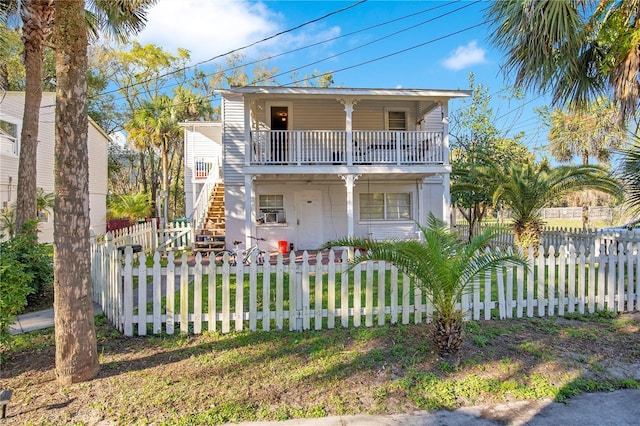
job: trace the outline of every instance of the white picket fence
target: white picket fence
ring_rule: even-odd
[[[124,228],[113,231],[105,237],[106,239],[110,234],[114,244],[116,247],[125,245],[126,244],[133,244],[140,245],[143,251],[149,253],[154,251],[158,247],[157,230],[157,221],[155,218],[150,221],[137,224]]]
[[[137,224],[105,234],[105,240],[110,239],[115,247],[122,247],[134,245],[139,245],[144,253],[152,253],[155,251],[167,252],[166,251],[191,249],[193,240],[193,228],[190,223],[184,222],[170,223],[163,229],[158,229],[157,221],[154,217],[151,221]]]
[[[333,251],[323,253],[325,262],[311,262],[307,252],[297,261],[294,253],[286,260],[280,254],[261,265],[256,264],[231,266],[227,261],[217,265],[200,255],[189,258],[185,253],[177,260],[171,251],[165,259],[156,251],[148,267],[146,254],[135,255],[129,247],[122,254],[111,241],[93,247],[93,269],[94,297],[112,323],[127,336],[178,332],[199,334],[206,330],[227,333],[233,330],[299,330],[380,325],[387,323],[429,322],[434,308],[423,292],[410,278],[399,273],[395,267],[384,262],[366,262],[348,271],[347,252],[337,257]],[[534,257],[531,250],[528,267],[504,267],[493,277],[482,277],[462,299],[459,306],[471,320],[563,315],[568,312],[632,311],[640,308],[640,266],[637,242],[607,250],[605,246],[586,255],[584,248],[548,248],[548,256]]]
[[[586,230],[570,228],[556,227],[545,227],[541,237],[541,246],[544,248],[565,246],[567,247],[572,246],[576,248],[583,247],[587,255],[592,251],[602,245],[608,246],[622,243],[625,247],[627,243],[640,243],[640,233],[633,230],[624,230],[620,231],[608,230],[598,230],[590,229]],[[514,245],[514,236],[511,230],[505,226],[492,242],[496,246],[506,248]],[[462,238],[468,238],[469,231],[469,227],[465,225],[458,225],[454,228]],[[487,227],[483,226],[476,226],[476,234]]]

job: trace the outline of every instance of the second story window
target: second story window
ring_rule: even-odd
[[[17,124],[2,120],[0,120],[0,136],[1,152],[16,155],[18,155],[18,128]]]
[[[403,131],[407,130],[406,121],[406,115],[405,111],[388,111],[388,130],[393,131]]]

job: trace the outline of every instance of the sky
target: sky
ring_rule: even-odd
[[[488,87],[494,101],[492,105],[499,129],[507,136],[525,131],[524,141],[540,156],[544,154],[547,130],[541,123],[533,108],[547,105],[549,99],[534,92],[519,100],[504,99],[514,84],[500,71],[504,55],[490,45],[488,38],[491,30],[485,22],[486,1],[358,1],[299,1],[278,0],[256,1],[224,0],[159,0],[158,4],[150,9],[146,27],[137,37],[138,42],[155,44],[174,54],[179,47],[190,51],[192,63],[200,63],[199,68],[212,70],[215,63],[224,63],[227,52],[236,51],[246,56],[246,62],[262,59],[269,68],[277,67],[283,74],[276,79],[282,84],[290,84],[296,79],[291,72],[295,69],[298,76],[320,72],[333,72],[334,85],[343,87],[380,88],[469,89],[469,73],[474,73],[476,83]],[[452,101],[450,109],[462,107],[459,101]]]

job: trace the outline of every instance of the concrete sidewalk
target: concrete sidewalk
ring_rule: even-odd
[[[53,308],[45,310],[18,315],[15,323],[10,326],[10,334],[14,335],[39,330],[50,328],[54,326],[54,310]],[[100,306],[94,304],[94,314],[96,315],[102,312]]]
[[[412,426],[430,425],[447,426],[523,425],[532,426],[562,425],[567,426],[628,426],[640,424],[640,390],[632,389],[610,392],[602,392],[582,394],[568,400],[566,404],[553,402],[549,399],[538,401],[520,401],[502,404],[465,407],[452,411],[444,410],[380,416],[376,415],[337,416],[314,419],[299,419],[280,422],[247,422],[237,423],[236,426],[387,426],[395,425]]]

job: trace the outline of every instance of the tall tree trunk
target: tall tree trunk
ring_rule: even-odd
[[[148,193],[149,193],[148,182],[148,180],[146,174],[147,173],[146,166],[146,161],[145,156],[143,151],[139,151],[140,165],[140,169],[139,176],[140,176],[142,180],[143,192]]]
[[[587,191],[583,191],[582,219],[582,225],[583,231],[586,231],[588,227],[589,215],[589,204]],[[582,157],[582,164],[586,166],[589,160],[589,155],[588,150],[584,150]]]
[[[169,150],[168,143],[165,139],[162,144],[161,149],[161,165],[162,169],[161,184],[161,207],[163,212],[162,217],[163,226],[167,227],[168,219],[168,207],[169,185]]]
[[[83,0],[66,0],[57,2],[55,15],[56,73],[57,80],[55,140],[55,186],[57,194],[54,211],[54,300],[56,355],[56,374],[60,384],[69,384],[90,379],[99,372],[99,364],[93,311],[89,237],[88,145],[87,90],[86,82],[87,60],[87,33]]]
[[[183,164],[183,154],[182,145],[178,143],[177,156],[177,169],[175,173],[176,178],[173,181],[173,205],[173,217],[178,217],[178,212],[179,198],[184,199],[184,190],[180,192],[180,186],[181,182],[184,182],[183,169],[182,170]],[[187,216],[186,212],[179,216]]]
[[[16,217],[16,233],[22,232],[24,224],[29,220],[37,219],[37,189],[36,185],[37,171],[37,141],[39,129],[39,119],[42,96],[42,69],[45,42],[51,30],[51,23],[54,11],[53,0],[22,0],[20,11],[23,22],[23,33],[25,76],[25,101],[20,141]]]

